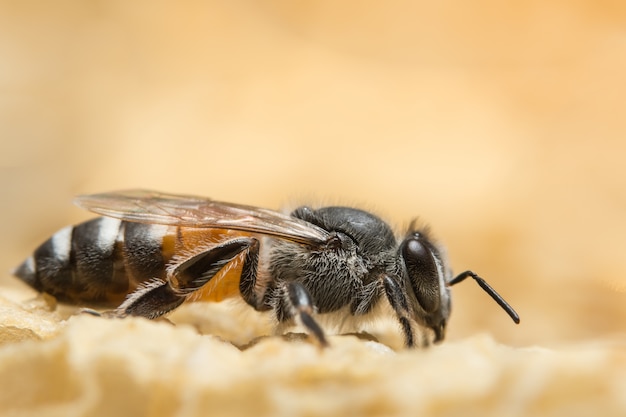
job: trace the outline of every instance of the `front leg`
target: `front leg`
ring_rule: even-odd
[[[395,312],[401,326],[405,341],[406,346],[409,348],[415,347],[415,338],[412,323],[409,313],[409,308],[406,295],[396,281],[385,275],[383,282],[385,293],[391,306]]]
[[[207,283],[226,265],[258,241],[253,238],[237,238],[222,243],[204,252],[197,254],[175,266],[168,275],[168,281],[157,279],[152,280],[141,286],[127,297],[125,301],[116,309],[113,315],[119,317],[130,316],[140,316],[152,319],[159,317],[173,310],[185,301],[190,294],[198,290]]]

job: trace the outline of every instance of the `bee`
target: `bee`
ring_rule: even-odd
[[[78,205],[102,216],[75,226],[63,228],[41,245],[14,271],[15,275],[38,291],[51,294],[61,301],[87,306],[117,305],[109,314],[116,317],[139,316],[154,319],[174,310],[187,300],[220,300],[239,297],[257,311],[272,311],[278,325],[289,326],[299,322],[322,347],[329,343],[315,316],[322,315],[364,319],[386,300],[396,318],[408,348],[443,341],[451,309],[450,287],[470,277],[518,324],[519,315],[487,282],[470,270],[453,277],[441,248],[434,243],[426,230],[411,226],[403,238],[397,239],[389,225],[373,214],[356,208],[335,206],[315,209],[305,206],[297,208],[289,215],[267,209],[216,201],[202,197],[168,194],[142,190],[131,190],[76,197]]]

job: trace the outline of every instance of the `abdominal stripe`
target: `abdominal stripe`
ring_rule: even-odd
[[[101,217],[75,226],[72,235],[72,247],[71,256],[75,263],[75,284],[80,288],[84,288],[85,296],[91,299],[97,299],[104,296],[108,293],[121,293],[127,291],[128,283],[123,270],[123,263],[116,250],[116,246],[122,222],[116,219]]]
[[[165,279],[165,262],[162,251],[163,240],[168,231],[169,226],[147,224],[131,222],[124,222],[124,233],[123,237],[124,241],[123,255],[127,273],[136,283],[140,283],[149,279],[156,278]]]

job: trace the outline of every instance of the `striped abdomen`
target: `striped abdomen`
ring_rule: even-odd
[[[230,238],[247,234],[229,230],[184,228],[180,227],[122,221],[106,217],[100,217],[74,226],[69,226],[59,231],[35,250],[33,254],[16,269],[14,274],[37,290],[51,294],[60,300],[78,304],[117,305],[141,284],[153,278],[168,280],[168,266],[209,248],[213,244]],[[193,296],[194,300],[218,301],[238,295],[241,266],[240,259],[236,259]]]
[[[166,265],[172,254],[173,244],[167,241],[175,239],[176,227],[128,222],[105,217],[100,217],[74,226],[69,226],[59,231],[35,250],[33,254],[16,269],[14,274],[39,291],[51,294],[63,301],[78,303],[118,304],[141,283],[154,277],[165,278]]]

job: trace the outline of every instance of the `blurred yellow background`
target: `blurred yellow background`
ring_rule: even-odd
[[[0,1],[0,105],[1,269],[8,272],[55,230],[90,217],[70,204],[74,194],[138,187],[193,194],[272,208],[316,201],[360,205],[382,215],[401,230],[416,215],[432,226],[434,234],[447,245],[454,270],[472,269],[484,277],[519,311],[523,322],[517,327],[474,283],[454,287],[454,308],[448,337],[455,340],[481,331],[493,333],[497,340],[515,345],[552,345],[624,333],[626,318],[626,97],[626,3],[615,1],[533,1],[516,4],[493,1],[452,2],[400,1],[131,1]],[[0,278],[4,289],[24,288],[6,272]]]

